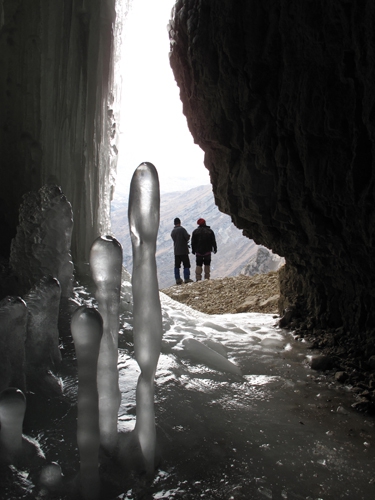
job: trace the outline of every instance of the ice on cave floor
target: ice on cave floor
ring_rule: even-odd
[[[374,418],[353,410],[351,389],[334,381],[331,374],[312,371],[306,360],[311,353],[306,342],[296,341],[290,332],[276,327],[277,319],[271,315],[251,313],[216,315],[206,315],[174,301],[161,293],[163,328],[163,344],[155,378],[155,407],[158,453],[160,457],[153,482],[147,484],[137,479],[127,466],[112,465],[106,468],[104,499],[229,499],[287,499],[326,500],[347,499],[366,500],[373,498],[375,489],[375,437]],[[74,352],[65,344],[60,375],[64,381],[65,401],[56,396],[45,402],[40,412],[35,396],[30,395],[29,416],[25,429],[27,434],[38,438],[49,462],[59,463],[65,480],[75,477],[79,470],[76,436],[76,381],[74,367]],[[136,386],[140,371],[133,352],[131,287],[128,278],[122,283],[118,365],[121,400],[118,423],[119,435],[128,436],[134,428],[136,412]],[[242,376],[217,370],[186,356],[180,348],[189,337],[201,342],[212,341],[223,346],[229,361],[241,368]],[[81,288],[75,291],[84,303],[90,302],[89,294]],[[29,488],[15,498],[35,498]]]
[[[162,351],[156,375],[156,407],[157,429],[163,460],[151,489],[151,498],[264,499],[334,499],[343,498],[370,499],[375,491],[375,436],[374,419],[353,410],[350,388],[336,383],[328,373],[312,372],[307,361],[311,352],[308,343],[296,341],[290,332],[276,327],[277,319],[271,315],[254,313],[206,315],[174,301],[161,293],[164,334]],[[229,360],[241,369],[243,377],[216,370],[183,355],[176,347],[188,338],[219,343],[225,348]],[[135,387],[138,369],[132,356],[124,350],[120,356],[120,387],[123,395],[119,419],[119,431],[126,432],[133,428],[135,419]],[[140,498],[132,488],[116,498]]]

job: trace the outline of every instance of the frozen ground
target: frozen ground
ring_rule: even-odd
[[[164,333],[163,346],[156,377],[156,412],[160,462],[154,482],[147,482],[125,464],[104,457],[101,472],[103,480],[103,499],[288,499],[331,500],[342,499],[369,500],[375,497],[374,419],[351,410],[347,388],[308,368],[307,359],[311,354],[306,343],[295,341],[290,333],[274,326],[276,321],[272,315],[252,313],[210,316],[195,311],[162,295]],[[32,394],[28,396],[29,405],[24,433],[38,439],[49,460],[61,464],[66,484],[72,484],[79,468],[75,434],[76,390],[74,354],[71,343],[67,339],[64,344],[62,378],[64,385],[63,397],[44,397],[42,403]],[[122,399],[119,416],[119,430],[124,453],[130,465],[137,453],[125,443],[135,423],[135,390],[139,369],[133,357],[131,315],[124,310],[121,317],[119,368]],[[218,341],[225,347],[229,359],[241,368],[243,376],[229,374],[190,359],[182,347],[183,338]],[[30,469],[12,472],[13,486],[1,487],[3,498],[38,498],[38,488],[28,484],[26,477]],[[55,498],[73,498],[73,489],[65,488]],[[37,471],[31,469],[30,480]]]

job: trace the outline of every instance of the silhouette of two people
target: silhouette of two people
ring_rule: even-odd
[[[214,233],[210,227],[206,225],[206,221],[200,217],[197,222],[198,227],[193,231],[191,240],[192,252],[196,257],[196,281],[202,280],[202,273],[204,265],[204,278],[209,280],[210,276],[211,255],[212,251],[216,254],[217,250],[216,238]],[[174,272],[176,284],[188,283],[194,281],[190,279],[190,270],[191,266],[189,256],[189,245],[190,235],[181,224],[180,218],[174,218],[174,228],[170,234],[174,243],[174,247],[175,263]],[[180,273],[181,263],[183,266],[184,279],[182,280]]]

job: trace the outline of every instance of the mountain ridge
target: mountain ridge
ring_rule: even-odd
[[[159,288],[165,288],[174,284],[174,262],[173,243],[170,234],[174,226],[173,221],[175,217],[179,217],[183,225],[190,235],[197,226],[196,222],[199,218],[203,217],[214,232],[217,240],[218,250],[217,254],[212,256],[211,277],[216,278],[238,275],[249,260],[256,252],[258,248],[254,241],[242,235],[242,231],[235,227],[228,215],[221,212],[215,204],[211,185],[202,185],[188,190],[161,194],[160,211],[160,220],[156,256],[158,272]],[[127,214],[128,200],[125,196],[118,195],[112,202],[111,217],[113,235],[119,240],[123,247],[123,256],[124,265],[128,271],[132,273],[132,253]],[[195,280],[195,256],[190,253],[191,271],[191,278]]]

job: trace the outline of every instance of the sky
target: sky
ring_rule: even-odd
[[[121,104],[119,151],[117,170],[116,193],[127,194],[132,174],[139,164],[145,161],[153,163],[158,170],[161,192],[184,191],[193,187],[210,183],[209,174],[203,163],[204,153],[194,142],[187,125],[186,119],[182,112],[182,104],[179,97],[179,91],[169,64],[169,41],[167,27],[174,0],[133,0],[126,20],[121,74],[123,81]]]

